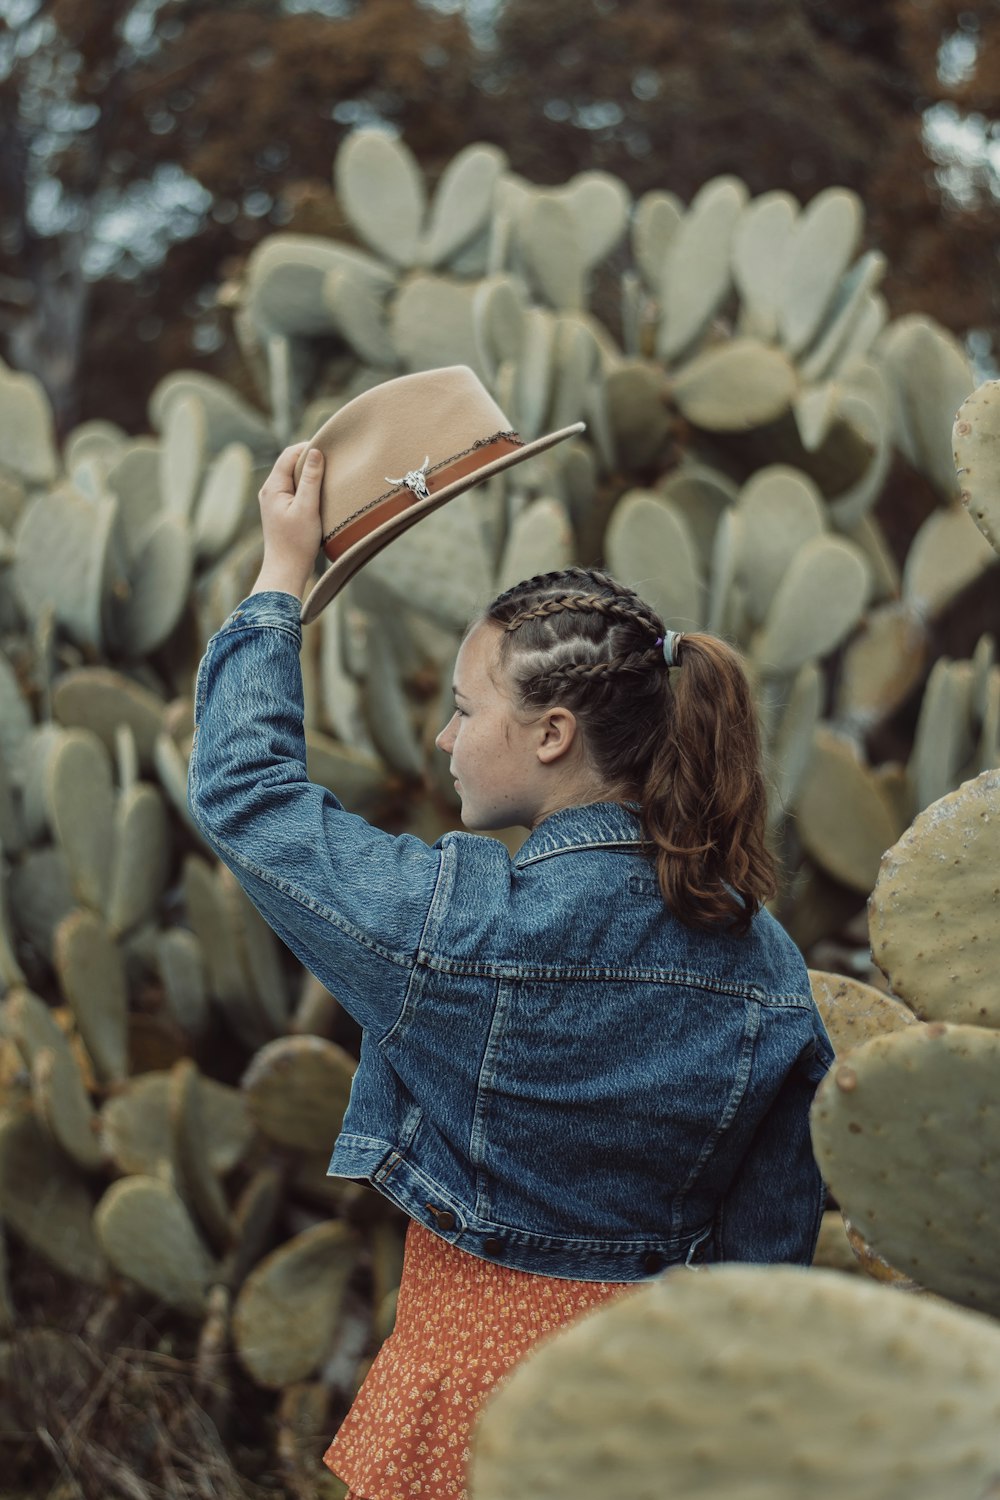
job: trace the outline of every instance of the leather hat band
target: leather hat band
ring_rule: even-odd
[[[331,561],[335,561],[387,520],[401,514],[426,497],[404,485],[398,489],[369,503],[322,539],[322,550]],[[471,449],[428,471],[425,478],[425,488],[429,496],[505,455],[516,451],[525,445],[515,432],[498,434],[475,445]]]

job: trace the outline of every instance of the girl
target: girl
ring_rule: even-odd
[[[807,1112],[832,1055],[799,951],[762,905],[775,886],[764,838],[765,799],[753,702],[737,655],[707,633],[674,635],[636,593],[605,573],[576,567],[526,580],[495,598],[469,627],[455,662],[455,713],[436,739],[455,777],[467,830],[529,829],[513,858],[501,841],[454,830],[433,844],[376,829],[306,777],[298,609],[317,552],[320,463],[292,482],[298,447],[282,453],[261,493],[266,558],[254,589],[210,641],[198,673],[188,800],[201,829],[283,941],[363,1026],[360,1062],[328,1172],[367,1181],[410,1216],[395,1324],[325,1458],[356,1500],[462,1499],[476,1413],[488,1394],[537,1339],[668,1267],[726,1260],[810,1263],[825,1195],[811,1152]]]

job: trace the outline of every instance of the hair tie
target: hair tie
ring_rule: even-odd
[[[683,633],[667,630],[663,636],[657,638],[654,644],[658,646],[662,645],[664,659],[668,667],[677,665],[676,646]]]

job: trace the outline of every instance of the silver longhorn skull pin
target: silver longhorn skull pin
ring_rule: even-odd
[[[409,471],[401,478],[394,478],[385,475],[386,481],[394,485],[406,485],[418,498],[429,498],[430,494],[426,482],[426,471],[429,464],[429,455],[427,455],[419,468]]]

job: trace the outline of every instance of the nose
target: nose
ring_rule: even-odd
[[[452,717],[435,738],[435,745],[440,749],[446,753],[451,753],[446,741],[454,721],[454,714]]]

